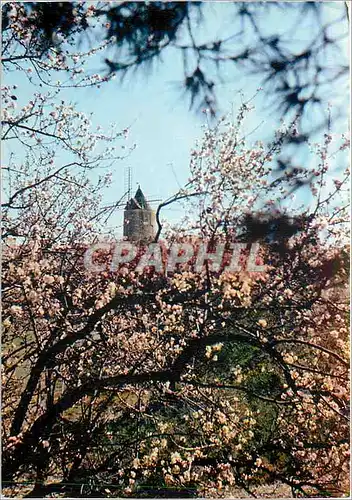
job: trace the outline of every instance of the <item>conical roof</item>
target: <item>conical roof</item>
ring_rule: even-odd
[[[150,209],[150,207],[140,187],[139,186],[134,197],[134,199],[142,209]]]
[[[139,186],[134,197],[127,201],[126,210],[140,209],[149,210],[150,210],[150,206],[147,201],[144,194]]]

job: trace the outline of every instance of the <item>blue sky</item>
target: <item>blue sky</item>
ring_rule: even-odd
[[[189,153],[196,141],[202,134],[202,127],[206,122],[206,116],[189,111],[187,99],[182,98],[181,88],[177,85],[183,73],[180,59],[170,52],[165,54],[163,63],[155,66],[153,74],[148,79],[139,74],[120,85],[116,79],[98,88],[71,89],[63,90],[61,98],[74,102],[80,111],[93,112],[93,123],[104,128],[114,122],[122,129],[130,126],[129,143],[136,144],[136,148],[130,156],[122,161],[117,161],[113,169],[113,182],[111,188],[105,194],[104,203],[109,204],[119,199],[124,193],[124,173],[126,167],[131,167],[133,174],[133,190],[140,184],[147,197],[154,199],[165,199],[174,193],[188,179]],[[249,78],[240,71],[234,69],[223,76],[225,82],[218,93],[220,108],[225,113],[237,108],[241,101],[240,91],[247,100],[254,95],[261,82],[256,74]],[[224,36],[233,31],[233,21],[229,15],[229,5],[224,2],[218,2],[207,5],[210,20],[197,35],[200,40],[214,39],[214,34]],[[262,124],[250,138],[254,139],[269,140],[274,130],[279,124],[278,115],[264,111],[267,101],[264,95],[259,94],[255,101],[257,110],[248,123],[248,130],[254,129],[257,125]],[[5,83],[15,83],[22,87],[22,100],[29,100],[33,92],[39,90],[29,86],[17,72],[5,78]],[[278,32],[287,30],[286,12],[270,17],[270,23],[267,28],[268,32]],[[307,30],[312,29],[302,18],[299,34],[300,38],[292,41],[298,48],[306,36]],[[178,220],[182,214],[179,207],[174,206],[165,212],[170,220]],[[91,69],[98,72],[105,70],[101,55],[90,62]],[[118,228],[122,223],[122,211],[118,211],[110,222]],[[334,2],[327,15],[336,17],[338,2]],[[5,156],[9,151],[5,145]],[[340,94],[340,99],[346,98]]]

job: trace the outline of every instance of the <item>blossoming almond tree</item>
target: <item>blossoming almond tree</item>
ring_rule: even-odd
[[[118,159],[126,155],[128,150],[123,143],[127,130],[120,132],[113,127],[106,133],[91,124],[91,118],[78,110],[69,102],[62,100],[60,83],[53,83],[53,73],[63,71],[67,78],[67,84],[73,87],[98,84],[104,80],[93,75],[77,81],[78,67],[84,59],[93,56],[99,48],[71,57],[73,67],[63,63],[64,56],[61,42],[59,49],[54,43],[45,47],[40,54],[30,20],[24,13],[21,4],[13,4],[3,33],[2,58],[5,72],[17,71],[21,85],[5,84],[2,88],[2,139],[8,153],[8,162],[2,168],[3,191],[2,202],[3,269],[5,274],[14,270],[21,278],[3,288],[4,300],[12,311],[21,315],[26,305],[12,296],[32,281],[29,274],[25,279],[21,269],[26,273],[46,270],[42,283],[36,290],[29,290],[28,300],[36,302],[35,308],[31,313],[30,324],[23,322],[23,336],[12,329],[2,337],[6,351],[4,363],[8,361],[19,378],[3,374],[9,385],[5,384],[9,391],[3,400],[5,413],[10,412],[16,403],[13,399],[21,394],[23,381],[29,373],[27,369],[49,339],[38,331],[37,322],[51,323],[40,301],[41,295],[48,293],[46,300],[52,311],[57,310],[57,304],[47,288],[55,282],[61,286],[63,282],[62,268],[69,274],[79,256],[79,247],[86,240],[92,241],[111,211],[101,207],[101,192],[110,182],[109,168]],[[25,76],[37,89],[26,104],[23,94],[27,95]],[[9,316],[4,321],[5,329],[9,324]]]
[[[16,85],[8,83],[2,87],[2,142],[7,146],[8,164],[3,167],[3,178],[5,189],[3,205],[4,235],[19,237],[26,243],[34,234],[57,241],[62,238],[67,242],[69,229],[71,241],[77,241],[78,234],[83,237],[82,231],[76,234],[77,225],[89,226],[94,217],[94,211],[98,209],[98,191],[109,178],[108,169],[116,159],[120,159],[125,145],[121,144],[120,153],[116,148],[119,140],[126,135],[128,129],[118,132],[113,125],[108,132],[103,132],[100,127],[94,127],[90,116],[78,110],[73,103],[63,100],[62,90],[66,87],[98,86],[108,79],[95,75],[85,75],[85,63],[109,42],[93,47],[86,51],[74,52],[64,39],[48,41],[44,44],[40,42],[35,24],[36,12],[26,12],[23,4],[13,3],[6,6],[6,20],[2,34],[2,62],[7,81],[16,81]],[[98,167],[102,170],[96,187],[90,183],[91,176],[90,172]],[[87,11],[84,18],[78,16],[78,7],[76,23],[86,23],[90,15]],[[24,96],[34,88],[32,95],[27,101]],[[65,82],[56,80],[60,74]],[[18,79],[11,78],[14,73]],[[28,207],[35,207],[31,212]]]
[[[39,231],[27,239],[20,252],[15,244],[9,248],[4,267],[4,316],[3,426],[4,446],[3,479],[10,493],[29,491],[32,496],[55,494],[73,496],[160,496],[175,491],[178,496],[229,496],[235,487],[258,495],[262,485],[282,483],[293,496],[344,495],[348,489],[348,375],[346,281],[348,251],[344,234],[347,173],[327,191],[324,185],[329,165],[330,135],[317,152],[320,165],[308,180],[316,198],[312,209],[294,214],[296,225],[290,235],[277,233],[261,247],[267,268],[264,273],[221,272],[206,261],[200,272],[183,262],[172,275],[148,267],[139,271],[128,265],[92,274],[84,266],[83,250],[86,233],[75,232],[76,240],[48,238]],[[249,207],[260,221],[272,215],[272,207],[290,193],[290,176],[279,180],[271,178],[270,159],[280,146],[283,130],[268,148],[258,145],[249,148],[241,137],[239,125],[209,130],[191,158],[191,177],[186,187],[171,200],[187,200],[196,215],[182,224],[186,232],[211,240],[217,238],[245,241]],[[44,219],[48,209],[40,212],[36,203],[23,203],[19,213]],[[53,217],[53,233],[67,235],[76,218],[72,212],[67,226],[60,226],[60,217]],[[61,185],[57,179],[48,194],[50,207]],[[186,237],[169,227],[166,239]],[[103,263],[112,257],[103,252],[95,257]],[[77,211],[82,199],[77,197]],[[344,140],[338,150],[346,147]]]
[[[38,81],[38,85],[53,88],[94,86],[105,82],[112,78],[111,76],[102,76],[96,73],[86,73],[86,63],[97,54],[111,46],[115,41],[114,37],[106,38],[103,42],[90,43],[85,50],[77,50],[72,41],[76,34],[93,23],[96,30],[100,25],[91,19],[94,9],[93,4],[86,9],[83,5],[77,5],[73,12],[69,5],[65,7],[57,15],[56,20],[53,12],[52,22],[61,24],[61,28],[56,30],[53,26],[41,26],[43,13],[22,3],[9,2],[4,6],[2,21],[2,61],[5,71],[23,71],[31,83]],[[64,81],[57,80],[58,74],[62,77]],[[53,11],[56,6],[51,6]]]

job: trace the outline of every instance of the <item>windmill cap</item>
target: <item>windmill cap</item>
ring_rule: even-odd
[[[134,197],[132,198],[127,202],[126,209],[139,209],[150,210],[150,206],[147,201],[144,194],[141,189],[139,186]]]

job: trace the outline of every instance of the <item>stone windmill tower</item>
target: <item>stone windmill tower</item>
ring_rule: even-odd
[[[124,225],[123,234],[129,241],[146,243],[152,241],[156,233],[156,219],[154,210],[150,206],[145,197],[139,186],[134,197],[130,198],[127,202],[124,212]]]

